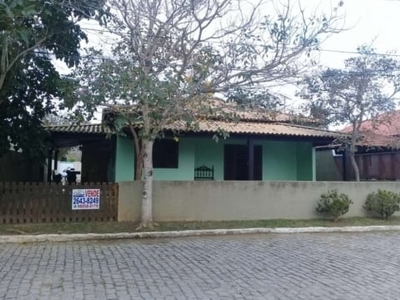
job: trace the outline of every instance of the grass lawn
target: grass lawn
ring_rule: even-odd
[[[400,217],[394,217],[388,220],[383,220],[376,218],[351,218],[341,219],[335,223],[330,220],[321,219],[299,220],[280,219],[272,220],[240,221],[227,221],[191,222],[165,222],[158,224],[153,231],[193,230],[194,229],[220,229],[264,227],[268,228],[287,227],[324,227],[347,226],[389,225],[400,225]],[[0,224],[0,235],[46,234],[53,233],[59,234],[78,233],[108,233],[131,232],[135,232],[138,225],[137,223],[123,222],[90,222],[86,223],[50,223],[28,224]]]

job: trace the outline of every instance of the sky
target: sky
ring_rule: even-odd
[[[331,37],[321,46],[322,49],[338,51],[351,52],[356,51],[356,48],[363,43],[372,44],[380,54],[389,51],[396,51],[400,54],[400,34],[397,33],[400,27],[400,0],[344,0],[344,4],[342,8],[344,12],[347,30]],[[322,51],[320,58],[321,64],[331,67],[341,67],[344,59],[353,55],[346,53],[337,53]],[[319,1],[313,0],[309,0],[306,2],[321,3],[326,3],[331,2],[326,0]],[[326,8],[329,5],[325,4]]]
[[[357,47],[364,44],[372,45],[378,53],[394,52],[400,56],[400,34],[396,33],[400,27],[400,0],[343,0],[343,5],[340,9],[340,13],[344,15],[344,25],[345,30],[337,34],[331,36],[320,45],[319,60],[319,67],[323,66],[334,68],[340,68],[344,67],[344,60],[356,55]],[[289,110],[295,110],[303,102],[295,96],[296,91],[296,87],[289,85],[276,90],[290,99],[287,106]],[[340,1],[332,0],[307,0],[302,2],[306,9],[310,9],[317,8],[321,11],[329,12],[332,6],[337,4]]]
[[[335,53],[335,51],[344,52],[355,52],[358,46],[364,43],[371,44],[377,48],[378,52],[383,52],[396,50],[400,53],[400,34],[396,37],[396,32],[400,27],[400,0],[343,0],[343,4],[339,12],[345,16],[345,22],[344,27],[347,29],[340,33],[329,37],[321,46],[320,60],[321,64],[331,67],[341,67],[344,59],[355,54],[350,53]],[[322,11],[329,12],[334,4],[335,5],[341,0],[301,0],[302,6],[307,10],[311,11],[315,9]],[[83,28],[93,28],[88,33],[91,44],[101,44],[107,42],[107,37],[94,30],[97,28],[90,24],[84,24]],[[299,0],[291,0],[290,1],[296,2]]]
[[[342,52],[355,52],[358,46],[364,43],[371,44],[371,42],[378,52],[396,51],[400,54],[400,34],[396,35],[396,31],[400,28],[400,0],[343,0],[344,3],[339,12],[345,16],[345,23],[344,27],[347,29],[340,33],[331,36],[321,45],[320,64],[331,67],[339,67],[343,66],[343,60],[355,54]],[[97,46],[110,42],[107,36],[101,33],[98,26],[84,22],[82,26],[87,32],[91,46]],[[330,12],[332,6],[337,4],[340,0],[301,0],[302,6],[310,11],[317,9],[320,11]],[[289,0],[297,3],[298,0]]]

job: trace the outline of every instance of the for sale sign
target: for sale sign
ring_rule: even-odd
[[[101,208],[100,207],[100,189],[73,189],[72,192],[72,210],[97,209]]]

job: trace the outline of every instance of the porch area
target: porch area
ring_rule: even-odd
[[[57,126],[49,126],[48,130],[50,134],[49,141],[50,146],[45,165],[44,177],[44,181],[49,182],[55,182],[54,177],[54,170],[59,173],[63,171],[59,166],[60,154],[60,149],[79,147],[81,154],[81,158],[80,162],[81,168],[77,173],[79,177],[78,183],[101,182],[115,182],[114,170],[115,160],[115,136],[105,127],[100,124],[87,125]]]
[[[279,140],[270,138],[250,137],[233,137],[216,142],[210,137],[193,136],[189,137],[184,136],[177,141],[171,138],[167,138],[156,141],[153,152],[154,180],[161,181],[183,181],[204,180],[229,181],[233,180],[242,181],[292,180],[297,181],[314,181],[316,172],[315,161],[315,141],[296,139]],[[134,180],[135,159],[133,141],[128,137],[117,137],[116,150],[115,178],[116,182]]]

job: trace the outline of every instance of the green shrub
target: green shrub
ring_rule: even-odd
[[[368,195],[364,208],[368,211],[372,211],[380,215],[382,219],[387,219],[392,216],[395,212],[400,210],[400,194],[385,190],[378,190],[377,194],[374,192]]]
[[[353,203],[346,194],[340,194],[335,190],[331,190],[326,193],[321,195],[321,197],[315,210],[320,213],[324,213],[329,215],[334,218],[335,223],[339,218],[339,217],[347,213],[351,204]]]

